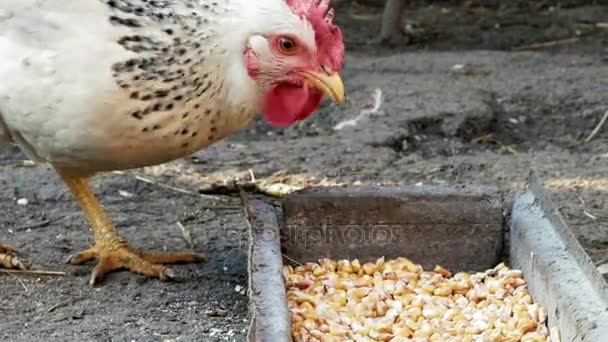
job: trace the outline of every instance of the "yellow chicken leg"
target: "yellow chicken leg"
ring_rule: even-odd
[[[17,249],[14,247],[9,245],[5,245],[0,243],[0,266],[7,269],[16,269],[25,270],[26,268],[17,258],[12,255],[17,253]]]
[[[95,245],[90,248],[71,257],[69,261],[73,264],[81,264],[97,258],[98,263],[94,269],[90,281],[91,286],[102,279],[105,274],[120,269],[126,269],[132,272],[166,280],[175,277],[174,272],[162,264],[206,261],[206,255],[192,252],[162,253],[143,252],[132,247],[118,233],[94,194],[86,178],[82,177],[76,177],[64,175],[59,173],[79,203],[92,227],[95,238]]]

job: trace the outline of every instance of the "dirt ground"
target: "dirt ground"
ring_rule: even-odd
[[[469,6],[413,4],[408,7],[405,21],[410,44],[386,49],[368,44],[379,28],[378,10],[344,3],[338,10],[338,19],[345,28],[348,53],[344,75],[349,95],[347,103],[340,107],[328,104],[309,121],[285,130],[273,129],[260,121],[241,134],[175,163],[119,174],[100,175],[95,182],[96,191],[123,233],[134,245],[152,249],[189,249],[177,222],[181,222],[191,233],[197,250],[210,254],[206,264],[176,266],[181,281],[165,283],[122,272],[114,274],[94,289],[86,284],[93,265],[73,266],[63,263],[67,256],[88,246],[94,241],[83,216],[63,184],[45,166],[24,166],[24,156],[15,149],[0,148],[0,241],[18,246],[29,268],[67,272],[63,277],[0,276],[0,339],[10,341],[243,341],[248,325],[246,287],[247,226],[236,196],[203,197],[198,194],[198,188],[250,179],[252,172],[258,181],[279,182],[295,186],[339,184],[494,184],[510,195],[519,189],[532,169],[542,177],[556,205],[597,265],[608,263],[608,124],[588,143],[582,144],[608,108],[608,29],[597,24],[608,19],[608,6],[592,5],[563,8],[540,6],[532,11],[515,4],[495,10]],[[357,116],[362,110],[374,107],[373,93],[382,94],[379,109],[351,126],[335,129],[336,125]],[[513,48],[546,41],[559,41],[559,45],[524,49]],[[28,205],[17,204],[24,197]]]

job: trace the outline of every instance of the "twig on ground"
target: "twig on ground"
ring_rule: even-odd
[[[588,212],[586,208],[586,203],[583,198],[579,195],[577,195],[578,198],[583,208],[583,214],[588,217],[595,221],[599,220],[598,219],[596,216]]]
[[[20,284],[23,288],[26,293],[29,293],[29,289],[27,287],[20,278],[20,277],[13,273],[10,273],[10,275],[14,277]]]
[[[0,269],[0,274],[17,274],[22,275],[43,276],[64,276],[67,274],[64,272],[55,271],[33,270],[12,270]]]
[[[48,313],[50,313],[61,307],[67,306],[68,305],[73,304],[78,301],[82,300],[82,297],[78,297],[69,300],[58,303],[54,305],[47,310]]]
[[[600,22],[595,24],[596,27],[602,29],[608,29],[608,22]]]
[[[249,160],[245,159],[238,159],[240,160],[227,161],[223,161],[222,164],[224,166],[235,166],[250,165],[257,164],[265,163],[269,162],[265,159],[253,159]],[[193,159],[189,161],[193,163],[194,164],[205,164],[208,162],[204,160],[194,159]]]
[[[597,221],[597,217],[591,214],[585,210],[584,209],[583,214],[595,221],[596,219]]]
[[[162,188],[176,192],[209,199],[212,200],[220,200],[222,199],[218,196],[205,195],[203,194],[176,187],[166,184],[155,181],[138,175],[135,175],[130,177],[132,177],[140,181],[150,184],[155,185]],[[122,171],[114,171],[113,173],[121,175],[130,176],[130,175]]]
[[[196,246],[191,236],[190,230],[186,227],[179,221],[177,221],[177,225],[180,229],[184,238],[188,243],[191,249],[195,249],[197,247]]]
[[[558,46],[567,45],[577,43],[580,39],[576,37],[564,39],[545,42],[526,45],[512,48],[512,51],[516,51],[535,50],[553,47]]]
[[[290,262],[295,264],[299,266],[304,264],[303,263],[284,254],[282,254],[283,259],[284,258]]]
[[[589,142],[599,133],[601,129],[608,119],[608,111],[606,111],[599,123],[598,123],[594,129],[590,134],[584,141],[584,143],[588,143]]]
[[[479,144],[496,143],[496,139],[494,135],[492,133],[488,133],[488,134],[483,135],[472,139],[471,140],[470,142],[474,144]]]
[[[382,89],[376,88],[372,96],[373,100],[373,106],[369,109],[365,109],[361,110],[357,116],[353,119],[346,120],[339,123],[334,126],[334,130],[340,130],[346,127],[352,126],[356,126],[360,120],[371,115],[379,112],[384,100]]]
[[[201,210],[220,211],[224,211],[239,210],[243,209],[239,206],[234,205],[232,206],[227,205],[225,206],[221,206],[217,205],[219,206],[200,206],[199,209]]]
[[[266,181],[261,181],[237,182],[235,181],[227,184],[209,184],[204,187],[199,188],[200,193],[208,194],[231,195],[239,195],[241,190],[251,193],[257,193],[272,197],[280,198],[294,191],[300,190],[303,188],[283,183],[279,183]]]
[[[61,220],[65,218],[65,216],[61,216],[51,219],[46,219],[40,222],[32,224],[20,226],[16,228],[14,228],[14,231],[22,231],[30,229],[41,228],[45,227],[52,223],[54,223]]]

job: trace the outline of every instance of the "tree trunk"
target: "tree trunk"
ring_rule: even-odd
[[[401,26],[403,9],[405,5],[405,0],[387,0],[386,3],[382,19],[382,23],[380,37],[380,41],[384,43],[391,42],[395,42],[401,40],[402,31]]]

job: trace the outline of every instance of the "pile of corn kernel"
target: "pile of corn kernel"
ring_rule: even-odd
[[[556,329],[549,330],[546,325],[546,313],[543,307],[533,302],[521,271],[510,269],[503,264],[480,274],[457,273],[453,275],[447,270],[437,265],[433,272],[424,271],[422,267],[405,258],[390,260],[380,258],[374,263],[361,264],[357,261],[321,259],[319,263],[307,263],[298,267],[284,266],[284,273],[287,289],[287,297],[292,318],[292,336],[295,342],[304,341],[326,342],[335,341],[391,341],[434,342],[443,341],[466,342],[470,341],[495,342],[559,342],[559,336]]]

